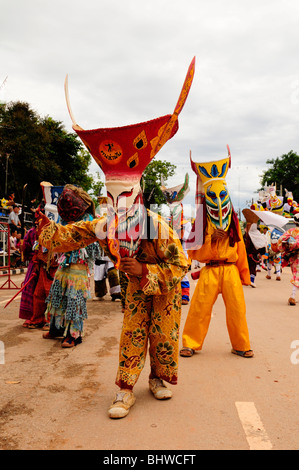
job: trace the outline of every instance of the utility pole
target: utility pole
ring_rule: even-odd
[[[5,184],[5,197],[7,194],[7,184],[8,170],[8,166],[9,154],[6,154],[6,169]]]
[[[8,167],[8,160],[9,156],[7,153],[6,158],[6,168],[5,185],[5,197],[7,194],[7,183]],[[6,83],[8,76],[6,76],[6,77],[2,83],[0,87],[0,92]]]

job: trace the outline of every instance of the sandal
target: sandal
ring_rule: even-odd
[[[43,327],[44,325],[43,321],[42,323],[29,323],[28,328],[31,329],[39,329]]]
[[[57,337],[49,333],[51,332],[48,331],[44,333],[43,333],[42,337],[45,339],[57,339]]]
[[[80,336],[77,338],[76,339],[71,336],[67,336],[62,342],[61,347],[64,348],[71,348],[77,346],[77,345],[82,343],[82,337]]]
[[[66,337],[61,344],[61,347],[64,348],[71,348],[75,346],[75,342],[74,338],[70,337]]]
[[[251,358],[255,355],[254,354],[252,350],[243,351],[240,351],[232,349],[232,354],[238,355],[238,356],[246,358]]]
[[[194,350],[190,348],[186,347],[185,347],[180,350],[180,356],[185,357],[192,357],[194,353]]]

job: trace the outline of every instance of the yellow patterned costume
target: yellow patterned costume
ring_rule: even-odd
[[[152,241],[142,239],[136,259],[143,264],[143,273],[141,277],[129,276],[126,299],[123,327],[120,340],[119,365],[116,382],[121,388],[132,389],[142,371],[146,358],[148,343],[151,366],[151,375],[158,377],[172,384],[177,384],[179,332],[181,309],[181,279],[188,270],[188,263],[179,240],[174,236],[172,231],[161,217],[148,211],[149,216],[158,234]],[[106,222],[104,219],[76,223],[64,226],[50,222],[42,228],[39,238],[40,243],[52,252],[64,252],[84,247],[96,241],[107,251],[107,240],[104,235]]]
[[[201,271],[191,302],[183,333],[183,349],[180,355],[187,356],[192,355],[194,350],[201,350],[209,327],[213,305],[221,292],[226,308],[226,320],[233,351],[245,357],[252,357],[246,318],[246,308],[242,284],[250,286],[250,276],[245,245],[243,239],[238,219],[233,209],[225,178],[231,162],[229,147],[229,154],[228,158],[206,163],[196,163],[191,160],[192,168],[197,175],[197,184],[196,203],[204,206],[204,216],[198,228],[203,231],[201,245],[200,247],[188,250],[190,258],[206,264]]]
[[[227,326],[232,346],[235,350],[242,351],[246,351],[250,349],[250,345],[246,317],[246,309],[242,285],[250,285],[250,278],[246,252],[240,228],[239,230],[240,242],[235,242],[234,246],[230,246],[228,236],[225,238],[212,243],[211,239],[211,235],[214,229],[208,221],[204,245],[198,250],[193,250],[189,251],[189,256],[193,259],[208,264],[201,269],[200,274],[191,302],[183,333],[183,346],[188,347],[194,350],[201,350],[208,330],[213,306],[219,294],[222,293],[226,308],[226,312]],[[212,260],[216,264],[213,266]]]
[[[174,239],[173,233],[162,219],[146,212],[140,182],[143,172],[167,141],[175,135],[179,127],[178,119],[188,95],[194,77],[195,56],[189,66],[186,77],[173,113],[144,122],[120,127],[92,129],[87,130],[78,125],[71,110],[68,92],[68,79],[65,83],[66,98],[73,128],[104,173],[107,193],[107,216],[102,227],[91,225],[79,227],[73,234],[76,238],[69,241],[80,244],[79,238],[82,233],[81,243],[90,243],[96,235],[101,238],[100,242],[117,269],[123,270],[129,278],[126,294],[124,322],[120,345],[120,360],[116,383],[121,387],[108,411],[110,418],[121,418],[126,416],[136,400],[132,390],[144,365],[148,341],[150,345],[151,373],[148,386],[156,399],[169,399],[172,394],[163,383],[163,379],[173,384],[177,382],[178,336],[181,309],[180,300],[180,281],[187,271],[187,261],[179,241]],[[150,219],[158,232],[157,236],[144,236],[148,231],[148,224],[144,232],[144,223]],[[72,233],[65,236],[72,238]]]

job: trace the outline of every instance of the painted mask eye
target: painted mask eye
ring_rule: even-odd
[[[146,147],[148,143],[147,140],[146,135],[144,131],[143,131],[134,139],[133,143],[134,147],[138,150],[140,150]]]
[[[129,168],[133,168],[137,166],[139,163],[138,153],[136,152],[134,155],[127,160],[127,164]]]
[[[228,191],[224,190],[220,192],[220,198],[222,202],[226,197],[227,195],[227,192]]]
[[[216,200],[217,198],[217,197],[216,193],[212,191],[208,191],[207,194],[207,196],[213,200]]]

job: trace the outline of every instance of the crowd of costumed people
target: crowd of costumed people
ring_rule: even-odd
[[[299,207],[288,190],[283,198],[276,195],[275,184],[263,189],[257,202],[242,211],[246,222],[240,221],[234,208],[226,180],[227,174],[232,164],[231,149],[227,146],[227,156],[213,161],[193,157],[191,150],[186,160],[196,177],[196,189],[194,197],[196,212],[192,221],[185,216],[183,200],[190,190],[188,172],[179,186],[167,187],[162,179],[160,186],[169,212],[167,218],[149,209],[141,183],[144,171],[168,140],[173,138],[178,130],[178,118],[187,99],[195,74],[195,57],[190,65],[173,113],[144,122],[121,127],[86,130],[77,124],[70,106],[67,78],[65,83],[66,99],[73,128],[105,175],[106,197],[99,196],[97,208],[90,196],[81,188],[70,183],[59,187],[47,182],[41,182],[44,200],[35,210],[33,227],[25,233],[22,250],[28,266],[22,291],[19,316],[25,328],[42,330],[42,339],[60,341],[63,348],[74,348],[84,339],[84,323],[88,317],[87,301],[91,296],[90,275],[94,276],[94,301],[100,301],[109,293],[111,301],[119,301],[123,315],[115,382],[118,388],[108,412],[110,419],[126,417],[136,400],[134,388],[143,370],[148,355],[150,363],[148,387],[156,400],[171,399],[173,392],[166,384],[177,385],[179,356],[189,359],[202,349],[210,324],[213,307],[219,294],[223,296],[226,312],[226,322],[233,355],[245,358],[254,358],[246,317],[246,307],[243,286],[256,287],[256,274],[259,269],[265,269],[270,282],[273,266],[277,282],[281,279],[282,268],[289,265],[292,271],[290,305],[296,305],[296,293],[299,285],[298,264]],[[188,309],[185,324],[181,325],[182,304]],[[190,278],[196,281],[193,295],[190,291]],[[291,219],[294,225],[290,230],[283,229]],[[197,268],[196,273],[189,273],[192,265]]]

